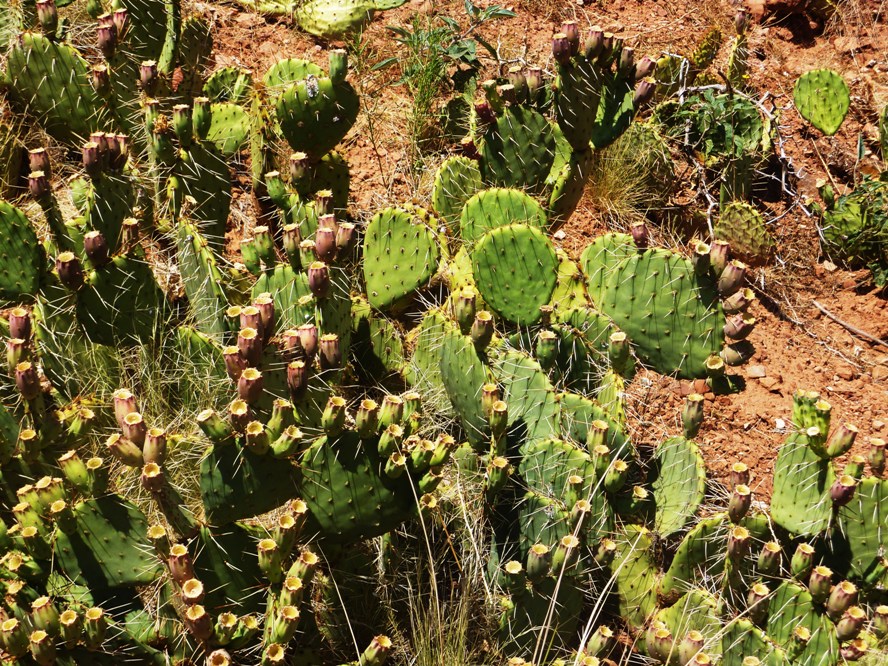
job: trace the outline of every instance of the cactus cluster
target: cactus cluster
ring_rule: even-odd
[[[220,70],[205,82],[172,75],[174,63],[194,63],[201,20],[182,19],[176,2],[133,4],[96,16],[103,64],[93,66],[57,32],[53,0],[38,2],[40,28],[15,39],[7,64],[14,102],[37,118],[47,133],[79,150],[82,176],[73,182],[77,216],[67,219],[52,180],[59,167],[41,147],[30,150],[28,189],[21,202],[0,202],[0,294],[8,362],[0,377],[0,586],[3,590],[0,648],[4,660],[26,663],[339,663],[379,666],[397,649],[392,616],[360,618],[381,623],[337,643],[345,612],[380,604],[375,579],[391,576],[398,543],[435,534],[461,490],[477,494],[491,606],[502,651],[516,663],[599,663],[618,657],[617,622],[649,657],[663,663],[787,663],[832,665],[876,651],[887,632],[883,442],[872,439],[869,458],[836,470],[835,458],[848,452],[857,430],[844,424],[830,430],[830,404],[805,391],[795,396],[793,430],[778,455],[771,513],[753,507],[748,469],[738,463],[714,513],[703,508],[713,488],[697,443],[705,399],[691,394],[681,414],[682,429],[652,449],[632,443],[624,393],[639,364],[676,377],[705,380],[713,391],[736,390],[727,368],[749,360],[754,316],[740,241],[697,242],[688,254],[651,247],[646,225],[596,238],[575,262],[555,246],[549,234],[570,215],[584,189],[591,155],[622,136],[654,90],[653,63],[596,26],[583,38],[571,21],[552,40],[558,75],[550,82],[533,66],[484,83],[469,136],[437,172],[430,210],[411,204],[377,210],[364,224],[348,210],[349,164],[335,150],[356,121],[360,100],[348,81],[346,52],[331,51],[328,71],[304,60],[282,60],[257,80],[236,67]],[[230,157],[248,148],[260,222],[240,244],[236,263],[225,246],[231,200]],[[35,200],[45,225],[23,213],[25,197]],[[155,11],[167,22],[133,22],[134,12]],[[581,620],[591,615],[599,620],[581,633]]]

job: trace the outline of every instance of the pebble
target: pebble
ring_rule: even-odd
[[[776,378],[772,377],[765,377],[761,379],[761,385],[770,391],[777,393],[781,391],[780,382]]]
[[[840,378],[846,381],[850,381],[854,379],[856,375],[855,369],[848,365],[844,365],[839,367],[836,371],[836,375]]]
[[[880,381],[888,378],[888,368],[882,365],[877,365],[872,368],[871,373],[872,379],[876,381]]]
[[[762,378],[766,377],[767,373],[765,367],[762,365],[750,365],[747,369],[747,376],[750,378]]]

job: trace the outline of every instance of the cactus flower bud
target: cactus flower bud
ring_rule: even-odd
[[[230,654],[226,650],[219,648],[210,653],[207,657],[206,666],[231,666],[232,662]],[[221,632],[220,631],[220,627],[217,621],[217,626],[214,632],[218,638],[220,633],[223,633],[224,635],[224,627]],[[229,613],[224,615],[229,615],[237,620],[235,615]]]
[[[466,287],[454,293],[453,300],[453,314],[463,334],[469,334],[475,318],[477,293],[475,289],[471,287]]]
[[[174,544],[170,549],[169,555],[167,563],[170,573],[174,581],[181,586],[188,580],[195,578],[195,574],[193,564],[193,560],[187,548],[182,544]]]
[[[289,157],[289,170],[291,181],[298,181],[305,177],[310,163],[307,153],[303,152],[297,152],[291,154]]]
[[[248,403],[242,399],[235,399],[229,406],[228,411],[230,423],[235,430],[240,433],[244,433],[248,424],[253,420],[250,408]]]
[[[261,362],[263,350],[262,338],[256,328],[248,327],[241,329],[238,335],[237,347],[241,355],[245,359],[246,363],[252,366],[258,366]]]
[[[314,359],[318,349],[318,328],[313,324],[303,324],[296,328],[302,348],[309,363]]]
[[[790,561],[790,572],[797,580],[804,581],[809,577],[814,565],[813,563],[815,551],[811,545],[806,543],[800,543]]]
[[[307,387],[309,374],[309,369],[304,361],[298,360],[288,364],[287,369],[287,383],[290,393],[294,400],[298,400],[304,393]]]
[[[320,352],[319,357],[320,368],[323,370],[339,369],[342,365],[342,354],[340,340],[337,334],[331,333],[321,336],[319,343]]]
[[[845,474],[838,477],[830,488],[830,494],[834,507],[838,508],[844,506],[849,503],[854,496],[857,484],[857,480],[850,476]]]
[[[334,396],[329,398],[322,416],[321,421],[322,427],[328,437],[335,437],[341,432],[345,425],[346,411],[346,401],[340,396]]]
[[[41,394],[41,390],[40,380],[34,365],[27,361],[19,362],[15,367],[15,380],[16,386],[19,392],[26,401],[34,400]]]
[[[629,77],[630,73],[634,75],[635,70],[634,49],[630,47],[623,47],[620,52],[618,67],[618,72],[621,77]]]
[[[13,338],[7,339],[7,366],[11,374],[15,372],[15,367],[19,364],[28,360],[29,353],[26,341],[20,338]]]
[[[858,606],[850,606],[844,613],[836,625],[836,636],[840,642],[844,642],[852,640],[858,636],[866,620],[866,613]]]
[[[749,532],[746,528],[738,525],[734,525],[729,532],[727,552],[728,557],[736,561],[742,559],[747,553],[751,541]]]
[[[328,265],[322,261],[316,261],[311,263],[308,269],[308,277],[309,289],[316,298],[324,298],[329,292],[331,286]]]
[[[628,479],[629,473],[629,466],[624,460],[616,459],[609,466],[604,478],[604,487],[606,492],[610,494],[616,494],[622,489]]]
[[[552,556],[551,569],[557,575],[572,568],[576,563],[578,558],[580,543],[579,539],[573,534],[568,534],[561,538]]]
[[[884,605],[878,605],[875,609],[872,621],[872,630],[878,639],[884,639],[888,634],[888,606]]]
[[[139,82],[141,90],[150,97],[153,97],[156,93],[158,81],[158,69],[156,61],[152,60],[145,60],[140,65],[140,73]]]
[[[40,666],[50,666],[56,663],[56,649],[54,639],[47,631],[38,628],[29,635],[29,648],[31,655],[36,663]]]
[[[83,241],[84,245],[84,251],[94,267],[99,268],[103,267],[110,262],[109,252],[106,240],[103,234],[98,231],[91,231],[84,235]]]
[[[44,148],[37,148],[28,151],[28,158],[29,172],[42,172],[48,178],[51,173],[51,164],[49,155]]]
[[[674,640],[672,634],[665,625],[659,626],[653,625],[646,631],[646,648],[649,656],[664,663],[668,661],[674,649]]]
[[[336,242],[336,230],[329,228],[318,228],[315,235],[315,250],[319,260],[328,264],[333,262],[335,258],[337,249]]]
[[[9,332],[10,338],[26,341],[30,340],[32,329],[32,325],[30,313],[25,307],[16,307],[9,311]]]
[[[746,485],[740,484],[735,487],[728,505],[728,514],[732,523],[737,524],[746,516],[750,507],[752,497],[750,488]]]
[[[717,287],[719,293],[723,298],[730,297],[740,289],[746,274],[747,266],[738,260],[734,260],[727,263],[719,276]]]
[[[744,463],[739,461],[732,464],[729,479],[729,484],[732,488],[738,485],[744,485],[748,486],[750,481],[750,476],[748,466]]]
[[[508,424],[508,406],[504,401],[500,400],[493,403],[488,420],[494,438],[500,438],[504,434]]]
[[[98,144],[92,141],[83,144],[81,152],[83,166],[87,174],[92,178],[99,176],[102,169],[101,157]]]
[[[644,56],[641,61],[635,65],[634,74],[634,80],[637,81],[652,76],[656,68],[656,62],[648,56]]]
[[[733,293],[722,301],[723,309],[726,314],[734,314],[744,312],[748,309],[749,305],[756,300],[755,294],[750,288],[742,288]]]
[[[546,329],[539,332],[536,343],[535,354],[543,370],[549,370],[554,366],[557,360],[558,342],[559,338],[555,332]]]
[[[652,99],[656,89],[656,81],[652,78],[649,77],[639,80],[636,86],[633,101],[633,106],[637,109],[646,104]]]
[[[140,479],[143,488],[151,493],[159,493],[166,487],[166,479],[162,468],[156,462],[151,462],[146,464],[142,467],[142,471]]]
[[[58,11],[54,0],[37,0],[36,7],[38,21],[44,34],[52,40],[55,36],[58,28],[59,20]]]
[[[853,455],[845,466],[843,472],[843,474],[849,475],[856,480],[860,481],[862,477],[865,465],[867,461],[862,455]]]
[[[89,478],[86,466],[75,450],[70,450],[61,456],[58,461],[62,473],[68,482],[81,492],[86,492],[89,487]]]
[[[270,447],[269,437],[264,425],[258,421],[252,421],[247,424],[244,432],[246,440],[245,447],[256,455],[263,455],[267,453]]]
[[[395,450],[389,457],[385,464],[384,471],[387,477],[391,479],[396,479],[401,477],[406,470],[407,466],[407,458],[401,453]]]
[[[482,351],[487,347],[491,340],[494,332],[493,317],[491,313],[485,310],[477,312],[471,330],[471,337],[474,345],[477,350]]]
[[[60,634],[65,644],[66,649],[74,649],[81,639],[83,631],[82,619],[74,609],[67,609],[60,614],[59,622]]]
[[[767,616],[770,591],[765,584],[759,582],[752,585],[748,593],[747,598],[748,612],[751,620],[756,624],[763,624]]]
[[[264,383],[262,373],[255,368],[249,367],[242,372],[238,382],[238,394],[239,398],[248,404],[254,404],[260,399],[263,393]]]
[[[710,246],[709,256],[712,269],[716,275],[720,276],[724,270],[728,263],[728,259],[730,251],[730,245],[726,241],[716,240]]]
[[[38,202],[43,202],[49,194],[51,190],[49,179],[43,171],[37,170],[32,170],[28,177],[29,194]]]
[[[316,212],[319,217],[333,213],[333,194],[332,190],[326,189],[316,191],[314,202]]]
[[[738,313],[727,318],[724,328],[724,334],[729,338],[733,340],[743,340],[749,335],[755,326],[756,322],[756,318],[746,313]]]
[[[595,555],[595,559],[597,563],[603,566],[609,565],[613,560],[617,551],[617,546],[616,542],[609,538],[603,538],[599,543],[596,549]]]
[[[528,578],[532,580],[537,580],[544,577],[549,573],[552,556],[549,548],[540,542],[531,546],[528,552],[528,557],[526,569]]]
[[[132,467],[141,467],[144,463],[142,451],[139,445],[115,432],[106,440],[105,445],[106,451],[112,456],[126,465]]]
[[[693,393],[687,396],[682,412],[681,417],[685,438],[692,439],[698,434],[704,418],[704,398],[701,394]]]
[[[190,106],[186,104],[178,104],[173,106],[173,117],[172,122],[173,130],[182,148],[186,149],[191,145],[193,138],[193,127],[192,110]]]
[[[348,257],[353,250],[357,242],[357,231],[355,225],[350,223],[340,223],[337,228],[335,238],[336,254],[340,257]]]
[[[111,60],[116,50],[117,44],[117,33],[113,23],[103,25],[100,24],[97,28],[97,41],[99,49],[106,60]]]
[[[567,34],[561,32],[554,35],[552,39],[552,48],[553,56],[558,64],[563,66],[569,64],[573,53],[573,46]]]
[[[853,662],[861,660],[869,652],[869,645],[865,639],[857,638],[841,646],[840,653],[842,659],[847,662]]]
[[[141,414],[138,412],[133,411],[124,416],[121,428],[125,437],[135,444],[140,447],[144,444],[147,432],[147,427]]]
[[[678,647],[678,655],[679,663],[683,665],[687,665],[691,663],[694,657],[701,653],[703,649],[705,641],[703,634],[696,630],[690,630],[682,640]]]
[[[227,373],[231,380],[237,382],[243,371],[247,366],[247,360],[241,354],[237,346],[225,346],[222,351]]]
[[[808,588],[814,602],[819,604],[824,602],[829,596],[832,584],[831,581],[833,573],[828,567],[821,565],[813,568],[810,576],[808,580]]]
[[[95,650],[99,648],[103,641],[107,630],[107,619],[103,610],[98,607],[91,607],[84,612],[84,627],[85,645],[88,649]]]
[[[61,252],[56,259],[56,270],[62,283],[70,289],[77,290],[83,285],[84,277],[80,261],[72,252]]]
[[[854,584],[847,580],[841,582],[834,586],[827,601],[826,607],[827,615],[834,621],[838,621],[847,609],[856,603],[858,590]]]

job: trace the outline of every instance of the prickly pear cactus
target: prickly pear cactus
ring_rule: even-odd
[[[451,227],[455,227],[467,201],[484,187],[477,162],[461,156],[452,156],[443,161],[436,174],[432,194],[432,207],[435,213]]]
[[[718,220],[714,228],[714,238],[730,243],[731,251],[744,261],[755,266],[767,262],[775,250],[775,244],[772,236],[762,216],[754,206],[745,202],[735,201],[729,203],[721,209]]]
[[[44,268],[44,252],[28,220],[20,210],[10,204],[0,200],[0,243],[3,249],[0,253],[0,301],[17,302],[31,299],[37,294]]]
[[[479,191],[466,201],[460,216],[460,229],[463,240],[470,244],[477,242],[487,232],[493,229],[511,224],[525,224],[545,231],[547,226],[546,216],[541,206],[532,198],[520,190],[497,188],[492,188]]]
[[[376,309],[397,308],[403,300],[427,285],[437,271],[441,253],[434,229],[434,219],[421,209],[386,209],[376,214],[368,225],[364,238],[364,260],[363,267],[369,303]]]
[[[520,224],[511,224],[494,229],[482,237],[472,252],[473,275],[482,297],[496,313],[512,322],[520,324],[532,324],[541,317],[540,307],[548,303],[556,286],[558,265],[555,252],[545,235],[536,228]]]
[[[800,115],[828,137],[835,134],[841,125],[850,107],[850,93],[847,85],[841,75],[830,69],[817,69],[805,73],[798,79],[794,88],[794,101]]]

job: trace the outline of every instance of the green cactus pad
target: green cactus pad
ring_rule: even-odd
[[[839,509],[836,530],[833,536],[833,548],[839,561],[848,561],[850,565],[850,573],[857,578],[865,579],[880,566],[881,558],[888,545],[888,481],[874,478],[866,478],[860,482],[853,498],[847,505]]]
[[[714,228],[714,238],[730,243],[731,252],[747,263],[754,265],[759,265],[768,261],[775,249],[775,244],[772,236],[761,214],[750,204],[740,201],[733,201],[722,207],[718,220]]]
[[[329,190],[333,193],[332,204],[334,211],[345,211],[348,205],[350,178],[349,164],[340,153],[334,151],[327,154],[319,161],[311,165],[308,174],[301,180],[295,183],[291,182],[302,199],[308,201],[312,200],[319,190]],[[304,238],[316,231],[316,221],[307,226],[303,224],[302,231]]]
[[[815,605],[809,592],[804,588],[792,582],[785,582],[773,592],[769,602],[769,616],[767,626],[767,636],[787,650],[793,642],[793,631],[798,627],[803,627],[811,631],[811,639],[797,658],[791,662],[800,666],[831,666],[839,661],[839,647],[834,624]]]
[[[671,437],[657,447],[654,462],[649,478],[652,487],[656,509],[656,530],[662,537],[667,537],[683,529],[695,515],[703,500],[706,480],[705,467],[699,449],[695,443],[682,437]]]
[[[764,666],[790,666],[784,651],[770,642],[763,631],[748,620],[743,618],[737,618],[726,626],[721,640],[722,646],[722,666],[744,666],[743,661],[745,657],[752,656],[759,658]]]
[[[211,122],[204,140],[212,144],[217,152],[224,158],[230,158],[237,154],[246,142],[250,129],[250,117],[242,107],[233,103],[213,103],[211,107]]]
[[[588,150],[601,97],[603,84],[606,76],[596,62],[581,56],[572,59],[569,63],[558,67],[558,76],[555,83],[555,110],[559,127],[575,152],[582,152]]]
[[[491,382],[491,373],[478,354],[470,338],[461,334],[455,327],[449,327],[445,330],[440,355],[440,376],[455,411],[460,418],[470,440],[476,444],[484,442],[484,435],[488,430],[487,419],[483,412],[481,404],[481,389],[484,384]]]
[[[213,608],[233,607],[238,614],[264,612],[266,602],[265,581],[258,567],[254,536],[238,523],[232,523],[222,528],[211,528],[203,526],[192,549],[196,577],[203,582],[207,593],[206,606]],[[238,566],[232,566],[233,562],[238,562]]]
[[[416,511],[414,492],[406,475],[394,480],[387,477],[382,469],[384,464],[379,458],[375,442],[363,443],[354,431],[346,431],[333,440],[321,436],[305,451],[300,460],[302,472],[300,496],[308,505],[312,518],[307,528],[317,530],[322,538],[343,544],[380,535],[396,527]]]
[[[96,94],[90,82],[90,66],[74,49],[65,44],[53,41],[42,35],[31,32],[22,34],[20,43],[14,45],[9,54],[6,73],[14,91],[30,113],[38,117],[43,128],[56,139],[71,145],[86,140],[91,132],[110,129],[108,108]]]
[[[472,196],[484,187],[477,161],[461,156],[452,156],[443,161],[436,174],[432,194],[432,207],[436,214],[451,228],[455,227],[465,204]]]
[[[540,205],[531,197],[518,189],[492,188],[476,192],[465,204],[460,215],[460,227],[463,240],[470,244],[477,242],[487,231],[512,224],[524,224],[545,231],[547,224],[545,213]]]
[[[293,84],[277,99],[275,113],[281,132],[294,151],[303,151],[318,159],[336,146],[356,121],[359,105],[358,95],[349,83],[344,82],[336,84],[328,77],[316,77],[309,74],[306,79]]]
[[[118,342],[131,343],[135,342],[148,343],[153,339],[156,328],[169,320],[169,309],[165,296],[159,287],[149,265],[133,258],[118,255],[108,265],[89,274],[86,285],[77,292],[76,315],[83,329],[91,340],[98,343],[112,345]]]
[[[841,125],[850,108],[850,92],[846,83],[840,74],[828,69],[810,70],[798,78],[794,90],[794,101],[797,109],[802,117],[827,136],[834,135]]]
[[[615,536],[617,547],[616,556],[610,566],[611,573],[616,583],[616,593],[618,598],[620,615],[630,626],[638,629],[642,627],[657,607],[657,569],[652,557],[653,538],[651,533],[643,527],[635,525],[626,525]]]
[[[561,432],[577,443],[585,444],[588,436],[588,430],[593,421],[600,420],[608,424],[608,429],[605,435],[605,443],[610,450],[613,457],[618,457],[624,460],[630,460],[636,457],[635,448],[622,429],[596,401],[571,393],[562,393],[558,398],[561,414]]]
[[[622,261],[637,254],[637,249],[630,235],[619,233],[609,233],[598,237],[585,248],[580,258],[580,263],[585,274],[588,294],[594,305],[600,308],[607,278]]]
[[[85,217],[86,221],[85,225],[88,230],[100,231],[105,238],[111,255],[119,250],[121,229],[124,219],[132,216],[136,198],[136,192],[130,177],[126,175],[115,175],[103,174],[100,178],[93,179],[87,192]]]
[[[69,535],[57,530],[54,552],[66,576],[95,589],[106,589],[111,587],[145,585],[155,580],[161,572],[160,562],[153,554],[151,545],[147,540],[148,521],[140,510],[116,495],[108,495],[104,497],[84,501],[73,507],[78,529]]]
[[[260,456],[234,445],[227,445],[209,448],[200,465],[200,490],[207,521],[213,525],[222,525],[241,519],[254,517],[278,507],[293,498],[299,496],[298,473],[291,464],[268,455]]]
[[[503,387],[503,399],[508,405],[509,428],[518,430],[528,441],[538,439],[559,436],[559,427],[561,419],[560,409],[553,386],[537,361],[517,352],[509,351],[500,354],[491,359],[496,380]]]
[[[797,536],[810,536],[818,534],[826,530],[832,517],[832,503],[829,491],[835,479],[835,473],[829,460],[823,460],[809,447],[807,437],[799,432],[789,436],[780,449],[775,463],[771,507],[771,515],[775,523]]]
[[[235,104],[245,103],[248,99],[252,88],[252,78],[250,72],[235,66],[219,68],[209,76],[203,86],[203,94],[215,103],[229,102]]]
[[[601,150],[614,142],[629,128],[636,113],[634,101],[634,90],[632,78],[616,75],[609,77],[602,91],[602,100],[599,104],[594,128],[591,137],[592,147],[597,150]]]
[[[531,658],[538,643],[541,632],[545,632],[548,647],[563,649],[574,642],[578,630],[580,617],[583,607],[583,593],[579,584],[569,578],[546,577],[534,583],[532,587],[512,596],[513,608],[501,617],[499,631],[502,640],[514,650]],[[558,609],[552,614],[552,608]]]
[[[541,316],[540,307],[549,303],[557,281],[558,261],[551,244],[542,232],[533,227],[515,224],[497,228],[489,232],[480,240],[471,254],[474,276],[478,289],[485,301],[496,313],[512,322],[526,325],[536,322]]]
[[[188,151],[182,151],[176,170],[183,183],[185,194],[193,198],[195,203],[188,209],[188,214],[214,248],[221,249],[224,242],[232,196],[229,167],[223,155],[219,154],[210,143],[202,145],[193,144]]]
[[[45,258],[43,250],[34,231],[25,215],[17,208],[0,200],[0,267],[0,301],[17,302],[30,299],[37,294],[44,269]]]
[[[422,393],[427,393],[433,387],[442,387],[440,373],[441,355],[444,341],[449,325],[446,319],[439,310],[431,310],[424,316],[420,325],[408,334],[406,341],[406,346],[414,351],[403,371],[404,376],[408,383]]]
[[[592,173],[595,153],[592,149],[577,153],[570,153],[569,159],[560,169],[553,180],[552,189],[548,202],[551,220],[554,226],[559,226],[565,223],[575,210],[585,191],[585,187]],[[557,165],[553,165],[553,170]]]
[[[540,193],[552,166],[555,155],[555,139],[553,130],[548,121],[538,112],[530,108],[514,107],[506,110],[486,132],[481,149],[482,163],[482,173],[487,182],[504,187],[512,187],[525,190],[532,194]]]
[[[660,585],[660,595],[666,599],[674,598],[693,588],[697,580],[699,571],[705,580],[710,580],[722,573],[728,533],[726,514],[718,514],[701,520],[688,532],[680,543],[670,567],[666,570]]]
[[[177,239],[179,269],[185,291],[188,298],[191,312],[199,329],[206,334],[219,336],[226,331],[225,311],[228,305],[228,300],[223,287],[222,275],[218,268],[215,256],[196,226],[185,221],[180,221]]]
[[[263,77],[263,83],[272,94],[281,93],[291,85],[304,80],[309,76],[321,78],[325,76],[324,70],[310,61],[299,59],[282,59],[272,65]]]
[[[718,599],[706,590],[695,589],[686,593],[668,608],[662,610],[657,613],[656,619],[664,623],[678,642],[690,631],[695,630],[700,632],[704,638],[704,652],[714,658],[721,653],[721,640],[723,629],[723,622],[718,616]]]
[[[564,322],[566,314],[589,304],[584,275],[576,263],[567,258],[560,250],[556,250],[556,255],[559,259],[557,282],[549,304],[555,308],[557,315]]]
[[[374,12],[374,4],[365,0],[337,0],[333,3],[329,0],[310,0],[298,8],[292,15],[301,29],[310,34],[327,39],[341,38],[365,26],[372,19]]]
[[[655,249],[636,254],[620,262],[607,278],[599,307],[627,334],[639,358],[663,374],[673,374],[686,379],[705,377],[707,373],[706,360],[721,351],[724,343],[724,317],[714,279],[710,275],[697,276],[690,260],[663,250]]]
[[[375,308],[382,310],[398,306],[400,302],[428,284],[437,271],[441,253],[434,230],[429,227],[429,218],[422,209],[410,210],[390,208],[377,213],[369,223],[365,233],[363,246],[364,258],[363,267],[369,303]]]
[[[353,341],[351,349],[354,368],[359,369],[365,378],[375,380],[389,372],[398,372],[404,365],[404,347],[401,335],[397,327],[390,320],[374,315],[368,303],[361,299],[352,302],[351,320]]]

